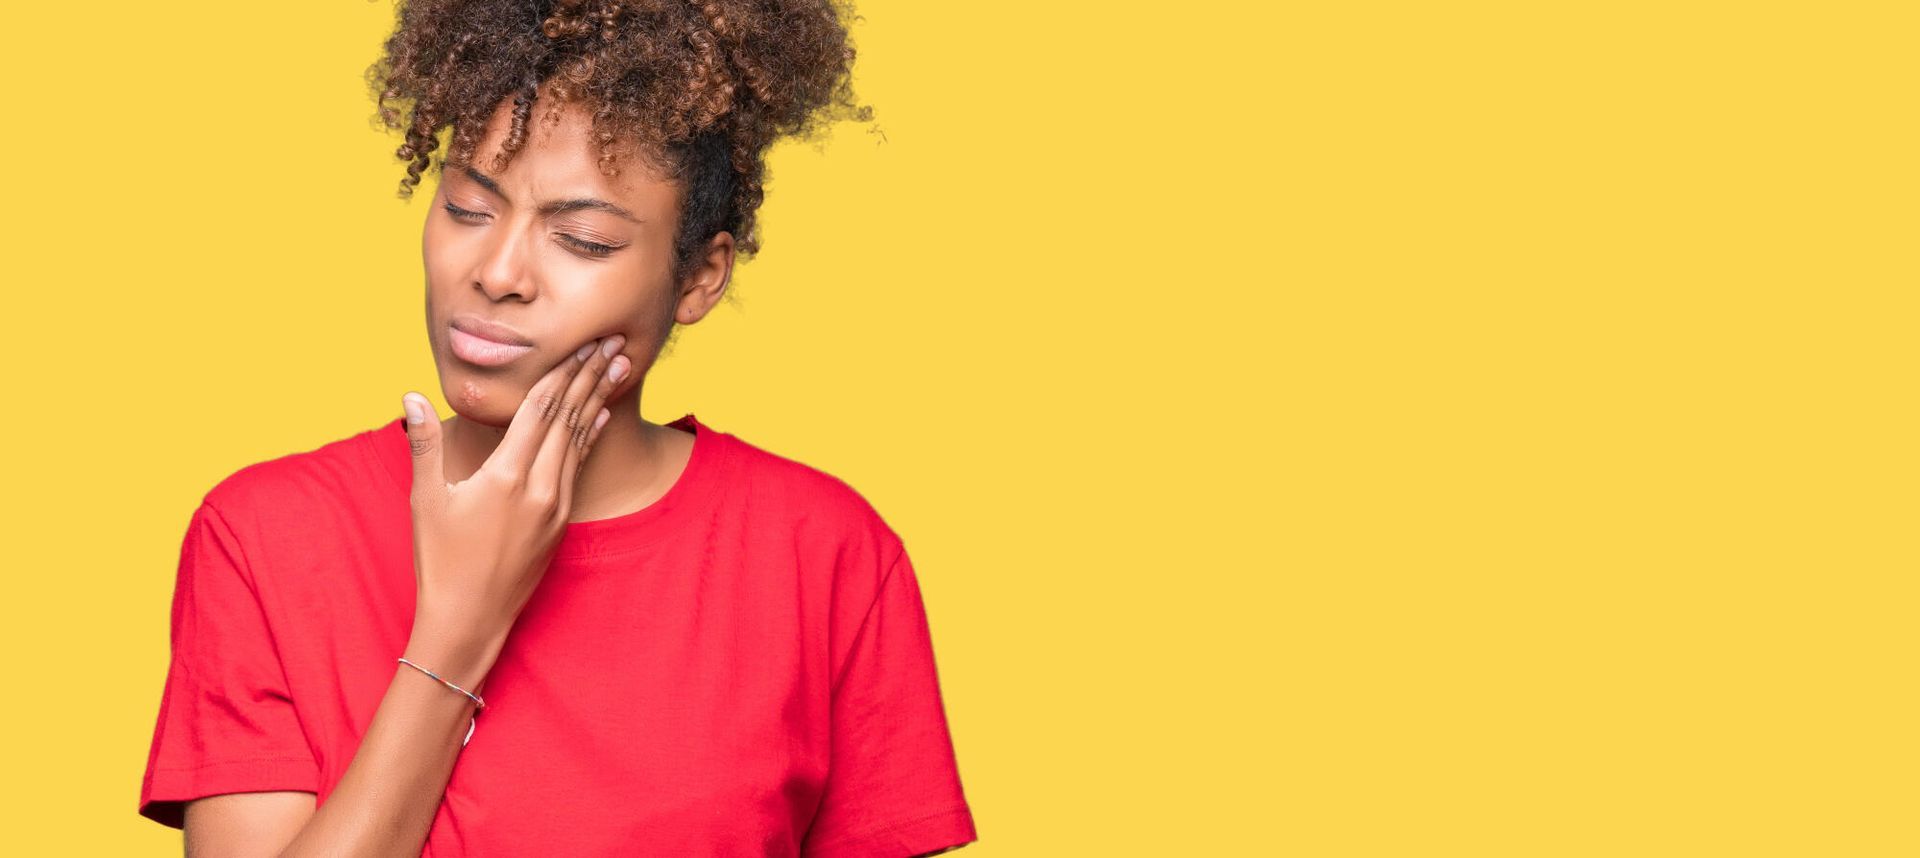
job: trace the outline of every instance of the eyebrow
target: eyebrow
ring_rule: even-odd
[[[586,197],[551,201],[540,206],[539,211],[543,216],[550,216],[582,210],[602,211],[638,223],[646,222],[622,207],[596,198]],[[469,166],[464,166],[461,171],[469,178],[504,200],[508,198],[494,179]]]

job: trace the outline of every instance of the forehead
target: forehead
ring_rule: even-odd
[[[514,204],[565,197],[593,196],[616,202],[644,218],[669,215],[677,201],[675,185],[660,178],[650,165],[627,149],[616,149],[617,177],[601,173],[599,148],[594,142],[590,114],[577,103],[561,103],[552,117],[553,102],[544,94],[528,115],[522,144],[502,170],[495,170],[493,159],[512,128],[513,98],[502,99],[488,119],[471,165],[494,178]],[[448,169],[448,176],[458,175],[458,170]]]

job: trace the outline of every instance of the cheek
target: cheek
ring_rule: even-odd
[[[461,280],[471,269],[476,260],[476,255],[484,252],[484,245],[477,243],[477,237],[470,227],[463,227],[431,216],[423,229],[421,248],[422,267],[431,294],[436,287],[442,291]]]
[[[445,284],[450,273],[449,264],[454,254],[446,247],[446,242],[435,241],[429,242],[422,255],[423,271],[426,277],[430,298],[436,286],[441,286]]]

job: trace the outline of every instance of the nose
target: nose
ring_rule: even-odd
[[[494,302],[513,299],[525,302],[532,300],[538,295],[531,268],[527,263],[529,249],[526,245],[525,230],[497,229],[486,246],[484,255],[477,263],[472,275],[472,285]]]

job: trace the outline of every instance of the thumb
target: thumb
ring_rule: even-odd
[[[403,405],[406,415],[406,429],[412,453],[413,469],[412,496],[417,499],[434,496],[444,491],[446,485],[442,463],[442,427],[432,403],[424,396],[410,390],[403,398]]]

